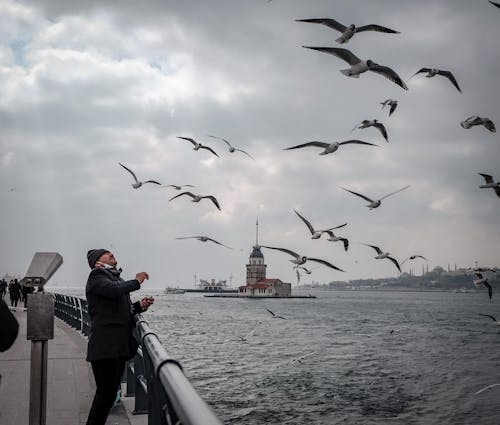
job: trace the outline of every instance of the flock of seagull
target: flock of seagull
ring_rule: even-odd
[[[330,54],[348,63],[349,68],[339,70],[343,75],[357,79],[361,74],[370,71],[382,76],[405,90],[409,90],[407,84],[391,67],[378,64],[371,59],[361,59],[348,49],[328,46],[301,46],[307,49]],[[353,24],[345,25],[332,18],[296,19],[297,22],[323,25],[341,34],[335,41],[343,46],[360,33],[369,32],[380,32],[388,34],[400,34],[399,31],[376,24],[368,24],[360,26]],[[324,142],[316,140],[285,148],[283,150],[294,150],[312,147],[321,149],[320,156],[335,153],[341,146],[356,145],[379,147],[378,144],[356,139],[337,142]],[[341,268],[321,258],[312,258],[287,248],[263,245],[266,249],[279,251],[292,256],[291,260],[300,281],[300,270],[311,273],[304,265],[309,260],[338,271],[343,271]],[[346,252],[349,247],[349,240],[345,237],[336,235],[333,231],[346,226],[348,223],[319,230],[314,228],[310,222],[296,210],[293,210],[310,231],[312,239],[320,239],[324,233],[331,242],[341,241]],[[183,188],[192,188],[196,186],[185,184],[186,185],[169,184],[164,187],[171,187],[180,192],[169,199],[171,201],[184,197],[191,198],[191,202],[198,203],[203,200],[208,200],[220,211],[222,205],[213,194],[197,194]],[[407,81],[419,74],[425,74],[426,79],[438,76],[445,78],[462,94],[462,90],[452,71],[429,67],[420,67]],[[375,259],[386,259],[392,262],[401,274],[401,266],[408,260],[421,259],[428,260],[425,256],[418,254],[412,255],[399,262],[395,256],[373,244],[362,243],[376,251]],[[371,210],[378,208],[384,199],[408,189],[411,186],[407,185],[380,197],[371,197],[347,188],[340,187],[345,191],[368,202],[366,206]],[[475,126],[484,126],[489,132],[496,132],[496,126],[490,118],[473,115],[460,123],[462,128],[469,129]],[[376,119],[364,119],[361,123],[357,124],[351,131],[375,127],[388,144],[389,138],[386,126]],[[198,142],[193,137],[178,136],[179,139],[190,143],[194,151],[204,150],[220,159],[220,156],[212,146]],[[495,181],[491,174],[478,173],[485,181],[478,187],[492,189],[500,199],[500,181]],[[223,142],[231,154],[239,152],[254,160],[250,153],[233,145],[225,138],[211,135],[206,136]],[[140,181],[132,170],[123,164],[119,163],[135,179],[131,186],[137,190],[145,184],[163,185],[156,180]],[[230,247],[207,235],[193,235],[175,238],[180,239],[195,239],[201,242],[210,242],[231,249]],[[491,299],[492,289],[487,278],[480,271],[474,270],[476,277],[474,284],[486,287]],[[398,105],[398,99],[386,99],[381,104],[383,109],[389,107],[389,117],[395,112]],[[499,7],[497,3],[490,1],[494,6]]]

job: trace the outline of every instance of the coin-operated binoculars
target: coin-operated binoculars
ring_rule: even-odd
[[[63,262],[62,256],[58,253],[36,252],[26,274],[20,283],[29,286],[38,287],[38,293],[28,294],[27,303],[27,339],[32,341],[31,350],[30,395],[29,425],[46,425],[47,373],[47,362],[48,340],[54,338],[54,296],[44,293],[43,287]]]

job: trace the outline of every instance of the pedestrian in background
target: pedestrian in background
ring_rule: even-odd
[[[5,297],[7,290],[7,285],[6,281],[2,278],[0,281],[0,299],[2,299]]]
[[[117,262],[113,254],[105,249],[94,249],[87,252],[87,258],[91,271],[88,278],[86,288],[86,295],[90,320],[90,330],[87,354],[87,361],[91,362],[93,372],[96,384],[96,391],[87,421],[87,425],[105,425],[108,414],[115,401],[117,393],[125,367],[126,361],[134,356],[139,345],[132,334],[135,327],[134,315],[146,311],[155,300],[151,297],[146,297],[132,304],[129,293],[139,289],[144,281],[150,278],[146,272],[140,272],[135,275],[135,279],[125,281],[120,277],[121,269],[117,269]]]
[[[17,307],[18,302],[21,297],[21,286],[19,283],[17,278],[9,284],[9,291],[11,303],[12,308],[13,307]]]

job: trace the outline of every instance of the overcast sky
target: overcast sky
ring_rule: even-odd
[[[479,126],[464,130],[459,122],[472,115],[487,117],[500,126],[500,10],[485,1],[311,0],[120,1],[0,0],[0,230],[1,238],[0,273],[24,274],[35,251],[58,251],[65,260],[51,284],[84,287],[89,270],[85,253],[93,247],[113,250],[128,279],[141,270],[151,273],[147,285],[193,287],[195,272],[200,279],[229,279],[235,287],[245,282],[247,260],[255,240],[255,221],[259,219],[261,244],[291,249],[307,256],[325,259],[346,271],[342,273],[319,265],[303,282],[397,276],[396,268],[388,260],[374,260],[374,251],[361,243],[376,245],[401,260],[415,253],[427,256],[429,267],[500,265],[500,200],[492,189],[480,189],[482,171],[500,180],[500,136]],[[392,67],[405,81],[423,66],[452,71],[462,89],[460,94],[445,77],[418,75],[408,81],[408,92],[372,71],[355,80],[339,73],[349,65],[334,56],[300,46],[346,47],[361,58]],[[346,25],[379,24],[400,31],[400,35],[364,31],[342,46],[334,41],[341,34],[325,26],[294,21],[309,18],[334,18]],[[119,161],[135,171],[141,180],[154,179],[166,184],[192,184],[194,193],[215,195],[223,208],[220,212],[207,200],[195,204],[187,197],[167,201],[179,191],[148,184],[134,191],[131,176],[118,165]],[[295,283],[295,274],[288,254],[263,249],[269,276]],[[347,253],[340,244],[314,239],[292,210],[296,209],[319,229],[349,223],[337,232],[350,240]],[[379,146],[346,145],[331,155],[320,156],[318,147],[286,151],[282,149],[314,140],[333,142],[356,138]],[[379,208],[369,211],[365,201],[341,189],[346,188],[376,198],[407,185],[411,188],[384,200]],[[389,143],[374,128],[350,130],[364,119],[377,119],[387,126]],[[178,136],[191,137],[214,148],[220,159],[205,150],[196,151]],[[174,238],[205,234],[235,249],[231,250],[213,244]],[[228,152],[224,143],[206,135],[222,136],[254,157]],[[392,117],[379,103],[390,97],[400,102]],[[424,261],[416,260],[403,266],[420,274]]]

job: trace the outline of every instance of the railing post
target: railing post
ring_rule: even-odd
[[[148,413],[148,406],[147,385],[146,380],[144,374],[144,359],[142,349],[140,346],[138,350],[138,355],[134,365],[135,379],[135,404],[133,414],[135,415]]]

